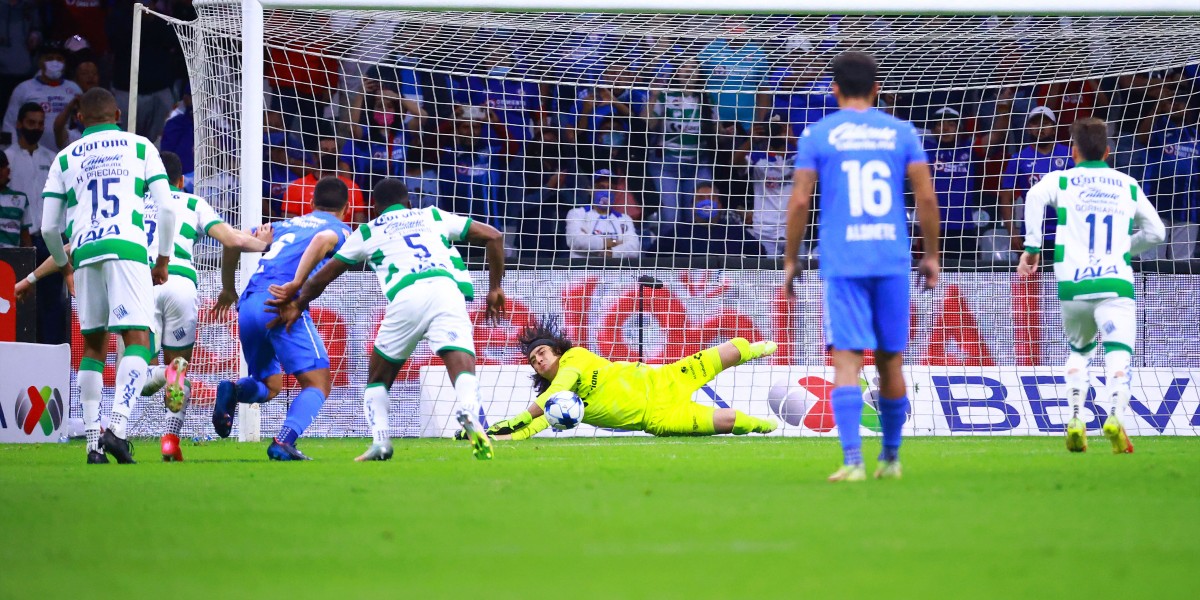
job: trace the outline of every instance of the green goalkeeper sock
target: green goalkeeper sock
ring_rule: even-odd
[[[755,358],[752,354],[750,342],[744,338],[738,337],[730,340],[730,343],[734,345],[740,352],[740,358],[737,364],[740,365],[745,363]]]
[[[744,435],[750,433],[770,433],[776,429],[777,425],[775,421],[770,419],[764,419],[751,416],[739,411],[735,411],[735,421],[731,432],[736,435]]]

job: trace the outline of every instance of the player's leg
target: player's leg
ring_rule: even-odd
[[[1133,453],[1133,446],[1121,421],[1126,414],[1131,394],[1131,365],[1133,349],[1136,343],[1136,304],[1133,298],[1114,298],[1099,302],[1094,312],[1096,322],[1103,334],[1104,357],[1106,373],[1106,384],[1102,401],[1108,402],[1109,415],[1103,426],[1103,432],[1112,445],[1115,454]]]
[[[302,389],[291,402],[284,423],[268,448],[268,457],[274,460],[310,460],[295,447],[296,442],[316,418],[331,390],[330,362],[326,348],[309,314],[305,312],[289,332],[282,324],[268,331],[268,337],[284,371],[294,376]]]
[[[152,291],[154,298],[154,312],[150,337],[151,356],[155,358],[148,371],[148,375],[141,391],[141,396],[152,396],[166,385],[166,366],[157,363],[157,357],[162,349],[162,333],[164,329],[165,311],[168,295],[163,292],[177,278],[170,278],[166,284],[154,286]],[[123,355],[123,347],[121,351]]]
[[[872,311],[875,334],[877,341],[876,362],[880,380],[880,393],[878,409],[881,427],[882,449],[878,459],[881,463],[875,473],[875,478],[898,478],[902,475],[899,458],[903,427],[907,417],[909,402],[906,383],[903,374],[903,353],[908,343],[910,316],[910,294],[909,279],[907,275],[875,278],[872,293]]]
[[[274,398],[282,388],[282,371],[274,347],[269,339],[266,325],[274,316],[265,311],[265,298],[260,295],[251,295],[241,303],[238,313],[238,336],[247,367],[248,375],[236,381],[220,381],[217,386],[212,422],[215,432],[224,439],[230,435],[236,408],[239,403],[262,403]]]
[[[372,434],[372,443],[365,453],[354,459],[358,462],[375,460],[384,461],[389,460],[393,454],[389,431],[389,391],[407,356],[403,359],[394,359],[383,355],[376,348],[370,356],[368,370],[368,382],[363,395],[364,413]]]
[[[151,357],[149,332],[153,321],[153,287],[148,264],[129,260],[109,260],[101,264],[107,282],[109,311],[108,330],[119,334],[125,343],[125,353],[118,363],[115,380],[115,394],[110,427],[101,437],[101,442],[107,452],[115,457],[119,463],[133,463],[132,449],[127,440],[127,429],[134,401],[139,397],[146,378]]]
[[[1066,384],[1068,399],[1072,409],[1072,414],[1067,423],[1065,441],[1067,449],[1072,452],[1084,452],[1087,448],[1086,425],[1080,415],[1089,389],[1088,369],[1095,351],[1096,323],[1094,312],[1095,303],[1091,301],[1061,301],[1064,331],[1071,351],[1064,365],[1064,379]]]
[[[160,440],[162,455],[165,461],[182,462],[182,454],[179,436],[191,396],[191,384],[186,379],[195,340],[198,315],[196,305],[196,288],[194,283],[185,277],[176,276],[169,279],[166,284],[155,287],[157,339],[161,342],[165,365],[150,368],[150,378],[155,379],[161,375],[162,381],[159,387],[165,386],[164,402],[167,412],[165,432]],[[143,394],[147,391],[144,385]]]
[[[863,363],[862,350],[878,348],[874,329],[870,296],[870,281],[866,278],[828,278],[825,282],[824,307],[826,343],[830,347],[835,373],[835,387],[831,395],[831,402],[844,457],[843,464],[828,480],[835,482],[864,480],[866,476],[862,458],[860,426],[863,401],[858,382]]]
[[[107,291],[103,273],[99,263],[75,269],[75,281],[79,324],[84,341],[83,355],[80,362],[78,380],[87,444],[87,463],[92,464],[101,464],[109,462],[100,444],[101,428],[101,406],[103,379],[109,336],[107,329]]]
[[[479,399],[475,349],[473,338],[473,326],[467,313],[466,306],[452,281],[441,280],[430,285],[435,291],[430,297],[436,305],[431,304],[428,309],[429,323],[425,336],[431,348],[442,358],[454,387],[457,405],[455,412],[455,417],[471,442],[473,455],[480,460],[492,459],[494,452],[492,444],[479,420],[481,403]]]

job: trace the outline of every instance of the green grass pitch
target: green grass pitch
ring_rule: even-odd
[[[1137,438],[1137,454],[1114,457],[1098,435],[1087,454],[1069,455],[1058,438],[912,439],[904,444],[905,480],[834,486],[823,481],[841,455],[833,439],[596,439],[498,443],[493,462],[474,461],[466,444],[444,440],[395,440],[396,457],[389,463],[356,464],[350,460],[366,446],[363,440],[302,440],[301,448],[317,460],[307,463],[268,463],[264,445],[223,441],[185,448],[185,464],[158,463],[156,440],[139,441],[136,466],[86,466],[81,445],[0,445],[0,598],[151,598],[156,600],[234,598],[857,598],[1196,598],[1200,591],[1193,569],[1200,552],[1200,439]]]

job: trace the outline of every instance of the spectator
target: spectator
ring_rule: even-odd
[[[711,168],[701,164],[701,136],[706,111],[700,90],[699,65],[694,61],[684,61],[672,74],[665,88],[654,92],[650,111],[652,120],[651,129],[660,133],[661,149],[657,158],[651,165],[651,171],[658,183],[660,207],[658,214],[658,231],[660,236],[665,236],[681,222],[681,208],[691,204],[697,180],[710,180],[713,176]]]
[[[1101,90],[1097,80],[1077,80],[1073,81],[1039,85],[1034,92],[1034,97],[1039,99],[1040,103],[1054,112],[1057,118],[1060,139],[1068,139],[1071,124],[1078,119],[1102,115],[1101,111],[1107,109],[1110,97]]]
[[[634,193],[629,190],[628,179],[619,168],[621,165],[613,165],[619,167],[616,171],[608,169],[600,169],[593,178],[593,189],[606,190],[612,190],[610,209],[626,215],[635,222],[641,221],[642,209]]]
[[[53,118],[53,130],[56,143],[59,148],[64,148],[71,143],[81,138],[84,127],[77,117],[79,102],[79,95],[70,101],[63,111]],[[75,64],[73,80],[83,93],[100,84],[100,75],[98,65],[89,58]]]
[[[0,24],[0,29],[4,30],[0,37],[0,101],[6,100],[17,85],[30,77],[34,70],[32,51],[37,48],[41,40],[39,12],[35,0],[10,0],[6,9],[8,18]]]
[[[172,113],[164,125],[160,146],[160,150],[173,152],[180,158],[183,168],[185,179],[191,179],[195,168],[194,163],[194,153],[195,129],[190,84],[185,84],[180,104]]]
[[[540,130],[540,141],[528,145],[526,189],[527,193],[521,208],[521,217],[518,225],[519,245],[522,250],[535,252],[550,258],[565,248],[562,234],[559,228],[568,210],[578,204],[580,195],[574,174],[577,170],[574,145],[559,143],[558,129],[544,128]]]
[[[82,91],[75,83],[65,79],[65,54],[60,44],[52,43],[43,46],[39,55],[39,71],[35,76],[21,83],[15,88],[9,101],[3,122],[3,130],[16,136],[16,122],[18,118],[18,110],[27,103],[37,103],[45,112],[45,118],[51,121],[67,108],[68,104]],[[59,150],[53,131],[43,129],[41,145],[55,153]]]
[[[567,213],[565,231],[565,235],[571,257],[576,259],[601,258],[634,259],[640,256],[640,241],[633,221],[629,216],[611,209],[613,190],[600,188],[593,191],[592,203],[587,206],[576,207]]]
[[[157,142],[162,134],[165,123],[174,106],[175,98],[173,90],[177,81],[185,77],[186,70],[181,49],[173,26],[161,18],[144,18],[142,24],[139,64],[136,133]],[[118,43],[113,46],[114,67],[112,89],[121,110],[121,128],[128,128],[127,113],[129,102],[131,55],[132,50],[129,43]],[[126,0],[119,0],[110,11],[107,30],[110,40],[128,40],[132,38],[132,25],[133,3]],[[158,8],[170,15],[171,5],[159,2]]]
[[[26,195],[29,200],[31,209],[31,236],[39,264],[50,256],[41,234],[43,200],[41,195],[56,154],[42,145],[46,114],[39,103],[29,102],[20,106],[17,112],[15,127],[17,134],[14,143],[4,151],[11,170],[11,179],[9,187]],[[39,308],[37,318],[37,342],[47,344],[59,344],[68,342],[67,318],[69,310],[63,276],[56,273],[38,280],[36,287]]]
[[[365,221],[368,215],[361,190],[352,179],[338,171],[338,156],[327,148],[315,155],[310,171],[307,175],[291,182],[287,187],[281,209],[282,219],[308,214],[312,211],[312,200],[316,184],[322,178],[328,176],[336,176],[345,183],[349,191],[349,208],[344,219],[348,224],[354,226]]]
[[[760,244],[749,236],[745,226],[733,213],[724,208],[712,184],[705,182],[696,186],[691,220],[676,227],[671,235],[660,237],[657,243],[657,252],[661,254],[672,254],[702,261],[710,256],[741,257],[760,255]]]
[[[32,223],[30,202],[26,194],[8,187],[11,180],[11,170],[6,153],[0,153],[0,248],[31,247],[32,243],[30,231]]]
[[[498,229],[502,228],[500,208],[496,193],[499,176],[493,164],[499,147],[487,122],[488,112],[485,108],[474,106],[458,106],[456,110],[455,130],[453,135],[445,137],[448,141],[441,153],[440,189],[439,193],[443,208],[459,214],[471,216]]]
[[[769,74],[758,101],[760,109],[759,120],[766,121],[773,115],[779,115],[783,123],[791,127],[793,136],[798,138],[805,128],[838,109],[836,99],[832,94],[832,76],[822,75],[824,65],[808,39],[794,35],[785,42],[787,53],[780,62]]]
[[[747,28],[738,25],[729,29],[727,37],[715,39],[702,49],[698,57],[701,65],[711,103],[715,106],[719,120],[738,123],[739,133],[748,133],[755,118],[757,110],[757,92],[766,74],[768,63],[766,55],[760,46],[744,37]]]
[[[282,215],[282,205],[288,185],[291,181],[304,177],[305,168],[303,144],[296,135],[284,130],[284,120],[282,115],[276,111],[266,111],[264,117],[264,181],[263,188],[264,206],[263,215],[276,216]]]
[[[770,125],[759,125],[755,127],[755,135],[743,142],[738,154],[744,156],[744,162],[749,166],[750,180],[753,187],[753,208],[749,215],[749,230],[762,246],[764,256],[782,257],[786,234],[786,207],[791,194],[793,178],[793,161],[795,153],[795,141],[789,134],[789,127],[775,120]],[[754,148],[751,139],[765,139],[766,143],[763,147]]]
[[[630,131],[629,123],[632,116],[644,116],[648,105],[648,92],[631,88],[633,77],[622,64],[614,64],[609,67],[595,86],[580,88],[577,100],[565,120],[568,143],[578,143],[580,156],[589,171],[611,166],[615,162],[625,162],[629,159],[628,150]]]
[[[1146,177],[1151,198],[1167,226],[1167,243],[1158,245],[1152,254],[1156,259],[1187,260],[1194,257],[1198,230],[1200,202],[1200,138],[1195,121],[1188,123],[1186,98],[1179,95],[1167,95],[1158,102],[1158,110],[1139,124],[1140,137],[1147,150],[1149,161]]]
[[[47,2],[49,17],[46,22],[52,27],[49,33],[49,39],[65,39],[77,35],[88,41],[89,46],[99,55],[107,54],[109,50],[109,39],[106,25],[111,1],[52,0]],[[169,3],[161,1],[155,2],[145,2],[148,8],[164,13],[169,13]],[[128,47],[129,37],[118,37],[113,39],[123,40]]]
[[[1023,208],[1025,193],[1043,176],[1052,171],[1070,168],[1074,166],[1069,147],[1056,143],[1057,119],[1053,111],[1043,106],[1036,106],[1026,116],[1026,135],[1032,141],[1008,160],[1001,182],[999,211],[1001,223],[1010,224],[1012,250],[1022,250],[1024,241]],[[1053,249],[1055,220],[1051,214],[1046,220],[1046,230],[1045,245],[1047,249]]]
[[[972,159],[972,147],[969,139],[965,139],[959,134],[960,113],[952,107],[943,107],[934,112],[935,121],[930,125],[930,133],[924,137],[924,145],[933,173],[933,179],[940,212],[942,252],[960,259],[976,252],[976,224],[975,212],[978,208],[978,199],[976,174]]]
[[[416,209],[430,207],[436,207],[438,203],[438,180],[436,170],[427,168],[421,162],[415,161],[405,163],[406,167],[403,180],[409,191],[409,200],[410,208]]]
[[[352,174],[356,182],[364,189],[372,189],[377,181],[384,178],[402,176],[406,170],[405,164],[411,147],[420,146],[420,128],[425,114],[418,102],[403,99],[393,90],[372,79],[365,79],[363,94],[357,96],[352,103],[350,114],[353,138],[345,142],[341,149],[342,169]]]
[[[273,89],[272,109],[282,112],[289,130],[300,131],[304,147],[310,151],[317,149],[321,135],[322,123],[329,123],[325,115],[331,99],[331,91],[338,88],[340,64],[330,57],[323,45],[302,30],[311,27],[321,28],[328,20],[326,16],[302,17],[285,12],[273,13],[266,26],[282,38],[292,40],[286,47],[272,47],[268,49],[267,79]]]

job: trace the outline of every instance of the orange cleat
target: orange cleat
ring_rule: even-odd
[[[164,462],[182,462],[183,460],[180,441],[178,436],[174,434],[164,434],[161,439],[161,449]]]

